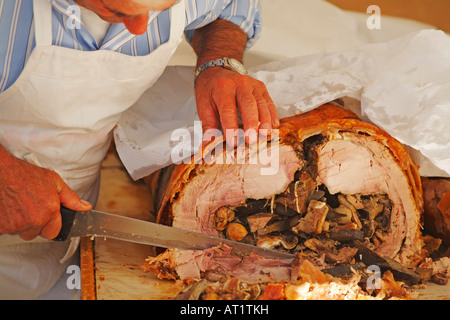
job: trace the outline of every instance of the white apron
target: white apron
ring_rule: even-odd
[[[108,149],[112,136],[112,131],[122,113],[135,103],[146,89],[153,85],[160,76],[181,40],[185,24],[185,9],[183,0],[171,8],[171,21],[170,40],[146,56],[129,56],[110,51],[80,51],[51,45],[51,4],[46,0],[34,0],[36,46],[20,76],[13,85],[0,95],[0,143],[13,155],[37,165],[56,171],[79,196],[95,204],[97,197],[101,163]],[[22,241],[18,236],[2,235],[0,239],[0,298],[23,299],[34,298],[49,290],[65,270],[60,261],[66,260],[70,241],[59,243],[39,238],[29,242]]]

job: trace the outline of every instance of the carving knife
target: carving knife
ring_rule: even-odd
[[[54,241],[64,241],[72,237],[91,236],[105,238],[112,238],[120,240],[166,248],[175,248],[185,250],[200,250],[209,248],[224,244],[232,248],[232,252],[246,254],[255,253],[266,258],[293,261],[294,255],[283,252],[255,246],[227,239],[215,237],[205,234],[186,230],[119,215],[93,210],[81,212],[82,211],[74,211],[61,206],[62,227],[60,232]]]

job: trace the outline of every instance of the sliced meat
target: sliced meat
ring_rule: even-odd
[[[219,279],[222,277],[233,277],[249,283],[257,283],[261,282],[290,280],[290,263],[283,261],[263,258],[255,254],[245,255],[237,255],[233,254],[230,247],[224,245],[204,250],[186,250],[168,249],[163,253],[155,257],[149,257],[143,267],[144,271],[153,271],[160,279],[183,280],[187,280],[192,279],[197,280],[202,278]]]
[[[219,208],[225,205],[238,205],[248,199],[262,199],[283,192],[294,178],[294,173],[303,166],[303,162],[298,158],[293,148],[288,145],[281,145],[279,151],[279,169],[276,174],[268,176],[260,174],[261,170],[266,165],[249,163],[230,165],[222,164],[204,165],[181,165],[176,168],[172,176],[172,183],[167,191],[163,204],[158,214],[157,222],[217,236],[219,232],[215,229],[212,217]]]
[[[420,231],[423,206],[422,187],[417,168],[401,144],[379,128],[359,120],[354,113],[333,105],[324,105],[314,110],[294,117],[282,119],[278,137],[274,137],[267,145],[267,150],[278,153],[277,167],[273,174],[261,174],[262,169],[267,169],[267,163],[251,162],[255,157],[255,149],[231,151],[231,158],[245,160],[238,163],[221,163],[226,155],[218,147],[226,148],[219,139],[204,148],[209,161],[178,165],[171,171],[166,190],[157,192],[161,195],[156,222],[227,238],[227,225],[238,223],[244,234],[242,241],[294,253],[299,252],[315,260],[323,262],[321,267],[351,262],[357,250],[348,246],[350,241],[363,238],[369,248],[379,254],[396,260],[409,267],[417,265],[423,258],[423,242]],[[198,277],[221,270],[239,277],[260,277],[262,268],[271,271],[261,273],[266,277],[282,278],[290,273],[283,268],[266,267],[266,262],[253,256],[245,258],[233,256],[215,249],[211,251],[186,253],[186,258],[172,250],[166,251],[165,263],[158,262],[158,257],[152,259],[151,264],[155,270],[162,269],[161,276],[167,276],[167,269],[172,268],[179,278]],[[333,247],[327,248],[329,241],[333,241]]]
[[[331,193],[356,194],[354,193],[369,194],[386,193],[393,204],[391,215],[389,232],[385,236],[385,241],[377,248],[377,252],[390,257],[394,257],[403,249],[399,257],[407,262],[411,255],[420,252],[422,245],[419,232],[420,220],[420,212],[413,200],[409,181],[402,168],[398,166],[392,154],[381,145],[368,136],[351,133],[344,133],[339,136],[339,140],[329,141],[319,152],[318,168],[319,172],[319,183],[325,184]]]

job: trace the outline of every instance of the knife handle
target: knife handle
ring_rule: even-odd
[[[52,240],[57,241],[63,241],[67,240],[69,234],[72,227],[75,216],[76,211],[67,208],[63,206],[61,206],[60,210],[62,222],[62,226],[60,231],[58,235]]]

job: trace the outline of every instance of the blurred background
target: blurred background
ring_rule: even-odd
[[[381,8],[381,13],[387,15],[412,19],[429,24],[433,25],[437,28],[450,33],[450,0],[326,0],[342,9],[350,10],[358,12],[365,13],[368,6],[373,5],[377,5]]]
[[[246,53],[244,62],[249,67],[260,65],[272,61],[313,54],[338,51],[350,49],[364,44],[387,41],[411,32],[416,32],[423,29],[440,29],[450,34],[450,0],[275,0],[260,0],[262,7],[262,30],[260,38]],[[171,60],[170,65],[195,65],[195,55],[189,45],[184,41]],[[380,20],[381,24],[379,29],[368,29],[366,22],[372,15],[367,13],[367,8],[371,5],[377,5],[380,10]]]

